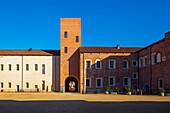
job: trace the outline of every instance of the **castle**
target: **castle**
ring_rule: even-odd
[[[81,27],[81,18],[60,18],[60,50],[34,50],[30,48],[29,50],[0,50],[0,92],[9,92],[13,91],[17,92],[24,91],[30,92],[35,91],[49,92],[49,91],[72,92],[77,92],[84,93],[89,92],[93,93],[95,92],[102,93],[105,91],[106,87],[110,87],[110,91],[114,91],[117,86],[121,92],[124,92],[126,86],[131,86],[132,90],[143,89],[143,94],[154,94],[158,92],[158,88],[164,88],[166,92],[170,92],[170,32],[165,33],[165,37],[159,41],[155,43],[143,48],[127,47],[121,47],[118,45],[115,47],[86,47],[82,46]]]

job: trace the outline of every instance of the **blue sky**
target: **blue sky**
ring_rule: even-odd
[[[0,0],[0,49],[27,49],[31,47],[34,49],[60,49],[59,26],[59,19],[63,17],[78,17],[82,18],[82,36],[83,40],[82,45],[85,46],[109,46],[113,47],[118,44],[125,47],[143,47],[153,43],[163,38],[165,32],[170,31],[170,0]]]

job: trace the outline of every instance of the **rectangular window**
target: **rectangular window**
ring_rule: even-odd
[[[9,64],[9,71],[11,71],[11,64]]]
[[[144,57],[143,60],[143,66],[147,66],[147,57]]]
[[[132,67],[137,67],[138,63],[137,64],[137,60],[133,60],[132,63]]]
[[[4,65],[2,63],[1,65],[1,71],[5,70],[4,69]]]
[[[26,64],[26,71],[29,71],[29,64]]]
[[[9,88],[11,88],[11,83],[9,81]]]
[[[101,69],[101,61],[99,60],[98,59],[95,63],[96,70],[97,69]]]
[[[109,86],[115,86],[115,77],[111,76],[109,78]]]
[[[79,36],[76,36],[76,42],[79,42]]]
[[[3,88],[3,82],[1,82],[1,88]]]
[[[156,53],[152,53],[152,64],[155,64],[157,62]]]
[[[96,87],[102,87],[102,78],[96,78]]]
[[[128,69],[129,67],[128,62],[129,61],[125,60],[123,62],[123,67],[124,69]]]
[[[133,79],[138,79],[138,74],[139,73],[135,72],[133,74]]]
[[[64,47],[64,53],[68,53],[68,48],[66,47]]]
[[[86,78],[86,87],[91,87],[91,79],[90,78]]]
[[[126,86],[131,85],[131,79],[127,77],[124,77],[123,80],[123,85]]]
[[[35,85],[35,88],[38,88],[38,85]]]
[[[19,71],[19,64],[15,65],[17,66],[17,71]]]
[[[116,60],[109,60],[109,69],[115,69],[116,67]]]
[[[86,69],[90,69],[91,67],[91,61],[86,61],[86,67],[85,65]]]
[[[164,83],[163,80],[164,79],[159,79],[158,82],[158,88],[163,88],[164,85],[162,84]]]
[[[64,38],[68,38],[68,34],[65,30],[64,34]]]
[[[38,64],[35,64],[35,71],[38,71]]]
[[[26,88],[29,88],[29,84],[30,83],[26,82]]]
[[[45,64],[42,64],[42,74],[45,74]]]
[[[139,60],[139,67],[142,67],[143,66],[142,62],[143,64],[143,59],[141,57]]]

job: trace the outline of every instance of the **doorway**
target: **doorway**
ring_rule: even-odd
[[[78,92],[78,82],[76,78],[74,77],[68,77],[65,82],[65,92]]]

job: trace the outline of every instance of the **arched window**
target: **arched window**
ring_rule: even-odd
[[[128,67],[129,69],[129,65],[127,60],[124,60],[123,63],[123,68],[127,69]]]
[[[157,53],[157,63],[160,62],[161,62],[161,54],[159,53]]]
[[[101,61],[98,59],[96,59],[95,64],[95,68],[97,69],[101,69],[102,67]]]

